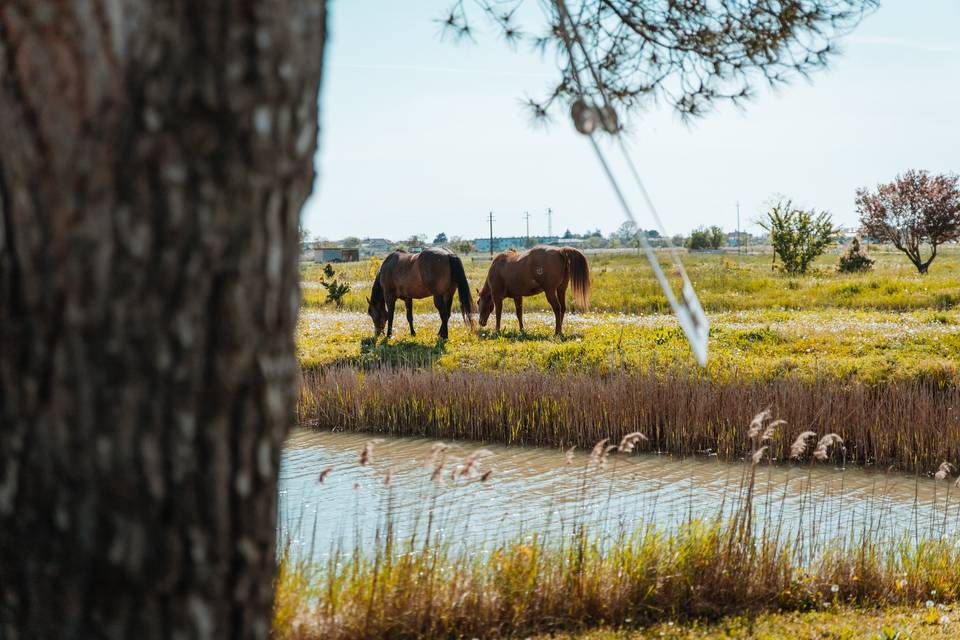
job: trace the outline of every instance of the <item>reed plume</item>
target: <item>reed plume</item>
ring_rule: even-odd
[[[751,421],[747,434],[750,439],[754,439],[760,436],[761,432],[763,431],[764,423],[769,419],[771,414],[770,407],[756,414]]]
[[[633,451],[637,442],[641,440],[647,441],[646,436],[640,432],[633,432],[625,435],[622,439],[617,449],[622,453],[629,453]]]
[[[603,438],[594,445],[589,458],[589,465],[593,467],[604,466],[607,455],[605,448],[609,439],[607,438]]]
[[[807,430],[800,433],[791,446],[790,451],[790,457],[793,459],[799,459],[805,454],[808,447],[808,441],[811,439],[816,437],[816,432]]]
[[[830,448],[835,444],[843,446],[843,441],[841,437],[834,433],[830,433],[820,439],[814,452],[814,457],[820,461],[828,459]]]
[[[383,442],[383,439],[377,438],[378,439],[373,439],[367,442],[364,446],[359,457],[358,461],[361,466],[365,466],[373,461],[373,451],[375,443]]]
[[[942,480],[950,478],[955,471],[955,467],[950,463],[946,461],[942,462],[934,476],[936,480]]]
[[[785,420],[779,419],[768,424],[761,437],[762,442],[770,441],[774,436],[776,432],[776,427],[787,424]]]
[[[481,458],[493,455],[491,451],[482,448],[474,451],[466,458],[460,470],[460,475],[463,477],[467,477],[479,466]]]
[[[758,449],[753,452],[752,457],[752,464],[755,465],[759,463],[762,459],[765,452],[767,451],[768,447],[765,445]]]

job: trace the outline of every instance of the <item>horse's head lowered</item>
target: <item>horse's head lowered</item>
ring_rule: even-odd
[[[479,325],[484,328],[494,307],[493,297],[489,285],[485,283],[482,290],[478,290],[479,297],[478,299],[477,306],[479,317]]]
[[[374,322],[375,330],[375,336],[378,337],[383,333],[387,320],[387,311],[385,301],[381,299],[377,301],[373,301],[367,297],[368,307],[368,314]]]

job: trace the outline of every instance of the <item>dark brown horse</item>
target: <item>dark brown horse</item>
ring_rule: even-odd
[[[523,331],[522,298],[543,292],[554,312],[556,324],[555,333],[560,336],[566,307],[565,296],[568,283],[572,282],[572,291],[577,305],[583,309],[588,309],[591,285],[589,267],[585,255],[577,249],[566,247],[537,246],[521,253],[510,251],[501,253],[493,259],[478,301],[480,326],[485,326],[491,312],[496,311],[496,330],[500,331],[500,325],[503,299],[508,297],[514,300],[520,330]]]
[[[448,321],[451,314],[454,293],[458,291],[461,310],[465,324],[473,330],[473,307],[469,285],[460,258],[447,250],[430,248],[415,254],[397,250],[386,257],[381,265],[373,285],[371,295],[368,299],[368,313],[373,320],[378,337],[386,326],[388,339],[392,334],[395,305],[397,300],[404,300],[411,335],[415,335],[413,320],[413,299],[432,297],[441,318],[439,336],[443,339],[448,338]]]

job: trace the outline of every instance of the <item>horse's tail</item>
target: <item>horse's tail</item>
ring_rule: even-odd
[[[458,295],[463,319],[465,323],[472,331],[474,328],[474,322],[473,317],[474,311],[474,307],[470,288],[461,259],[455,255],[451,255],[449,258],[452,277],[457,286]]]
[[[589,266],[585,255],[578,249],[570,247],[565,247],[561,249],[567,261],[570,271],[570,276],[572,287],[572,292],[577,306],[582,310],[588,310],[591,287],[591,283]]]

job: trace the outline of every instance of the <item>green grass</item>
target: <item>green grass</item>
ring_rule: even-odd
[[[954,605],[946,610],[902,606],[873,609],[837,607],[822,611],[765,613],[755,616],[732,616],[716,621],[669,622],[656,624],[642,629],[605,629],[574,633],[552,634],[548,637],[558,640],[642,640],[655,638],[666,640],[732,640],[737,639],[778,640],[952,640],[960,635],[960,624],[957,620],[957,609]]]
[[[410,337],[404,319],[390,341],[372,339],[372,324],[364,314],[304,312],[299,326],[297,344],[301,365],[307,369],[336,364],[364,367],[387,365],[490,372],[537,370],[558,373],[610,372],[654,369],[663,373],[697,369],[688,343],[671,315],[633,316],[595,314],[567,316],[564,337],[552,336],[552,318],[528,313],[526,334],[519,334],[512,312],[499,336],[487,328],[472,336],[460,323],[453,324],[450,341],[439,343],[435,335],[440,321],[430,314],[416,316],[417,337]],[[814,310],[794,311],[764,310],[711,314],[710,359],[703,375],[714,380],[745,379],[761,382],[779,379],[858,381],[870,384],[892,381],[920,380],[943,386],[956,383],[960,358],[960,312],[928,310],[905,312]]]
[[[683,262],[707,312],[761,309],[864,309],[898,311],[923,309],[936,310],[955,309],[960,301],[960,249],[953,247],[942,248],[928,275],[920,276],[902,253],[870,246],[869,255],[877,260],[874,270],[864,274],[839,274],[836,269],[838,250],[819,257],[807,276],[790,276],[771,270],[770,255],[703,254],[691,253],[683,255]],[[589,254],[593,284],[591,307],[596,311],[615,313],[667,313],[669,307],[645,259],[637,254]],[[345,299],[344,310],[363,311],[380,260],[372,259],[364,262],[337,265],[338,277],[350,284],[352,289]],[[308,265],[303,268],[303,306],[309,309],[323,306],[324,294],[315,284],[323,265]],[[465,260],[468,279],[474,289],[482,286],[489,263],[487,256]],[[532,311],[550,309],[542,295],[525,300],[525,308]],[[661,261],[669,275],[678,281],[666,254],[661,253]]]

